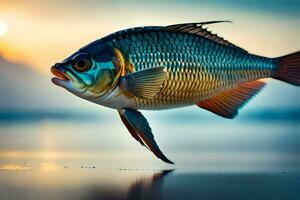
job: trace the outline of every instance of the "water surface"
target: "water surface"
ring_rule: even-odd
[[[273,119],[269,121],[242,119],[231,121],[220,119],[216,119],[212,121],[202,119],[186,120],[178,126],[173,126],[183,120],[170,117],[160,119],[148,113],[156,139],[162,150],[171,160],[175,161],[175,165],[166,164],[157,159],[149,152],[133,139],[117,118],[90,120],[53,120],[46,119],[29,122],[9,122],[1,123],[0,130],[0,189],[1,199],[63,199],[84,199],[88,200],[103,199],[222,199],[300,199],[300,181],[300,126],[297,120],[283,120]]]

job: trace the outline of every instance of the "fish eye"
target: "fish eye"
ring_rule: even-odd
[[[88,71],[91,67],[92,63],[89,55],[85,53],[83,53],[76,55],[72,60],[71,62],[73,69],[79,72],[83,72]]]

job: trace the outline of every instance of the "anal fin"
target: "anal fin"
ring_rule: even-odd
[[[212,112],[218,115],[223,117],[232,119],[233,118],[238,114],[238,110],[246,103],[256,94],[264,87],[265,83],[258,80],[250,82],[244,83],[234,88],[221,93],[209,99],[197,103],[198,106],[202,108]]]

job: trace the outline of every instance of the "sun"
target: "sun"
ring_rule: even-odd
[[[8,26],[6,22],[2,20],[0,20],[0,37],[5,35],[6,34],[8,30]]]

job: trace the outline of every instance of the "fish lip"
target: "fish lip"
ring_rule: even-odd
[[[56,65],[55,65],[51,67],[51,73],[56,76],[51,79],[51,80],[54,84],[62,87],[66,85],[66,83],[70,81],[71,79],[71,77],[61,68]]]

